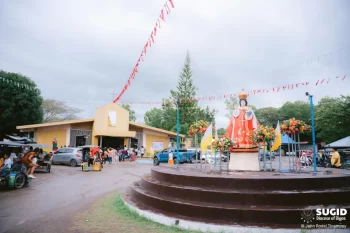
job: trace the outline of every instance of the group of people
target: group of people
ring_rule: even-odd
[[[117,149],[116,160],[118,160],[121,162],[126,160],[135,161],[136,157],[140,157],[143,158],[146,152],[146,150],[142,145],[141,148],[132,147],[128,148],[127,147],[125,144],[123,149],[122,147],[121,147]]]
[[[83,161],[88,162],[88,166],[95,164],[95,162],[101,162],[101,164],[105,164],[108,162],[110,165],[113,161],[115,162],[120,161],[118,162],[127,161],[135,161],[136,157],[139,156],[142,158],[145,154],[146,150],[142,145],[139,149],[133,147],[129,148],[125,145],[123,146],[125,147],[120,146],[122,147],[116,149],[109,147],[99,148],[101,147],[89,148],[85,148],[85,150],[83,150]]]
[[[0,157],[0,175],[3,175],[15,165],[18,164],[18,165],[22,164],[22,169],[23,167],[26,171],[26,175],[30,178],[35,178],[33,174],[34,174],[35,169],[40,165],[38,165],[38,161],[43,160],[45,156],[46,157],[52,157],[52,153],[50,154],[45,154],[42,149],[37,148],[33,149],[33,147],[26,147],[22,149],[21,150],[19,154],[15,153],[19,150],[13,149],[9,152],[10,151],[4,151]]]

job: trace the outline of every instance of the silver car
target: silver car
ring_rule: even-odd
[[[70,165],[73,167],[77,166],[82,164],[82,148],[78,148],[66,147],[60,149],[53,153],[52,164],[65,164]]]

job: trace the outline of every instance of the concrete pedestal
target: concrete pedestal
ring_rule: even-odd
[[[244,171],[260,171],[259,165],[258,154],[257,152],[231,152],[230,155],[229,170]]]

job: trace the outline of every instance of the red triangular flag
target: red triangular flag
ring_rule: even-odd
[[[163,9],[161,11],[160,18],[165,22]]]
[[[172,0],[169,0],[170,5],[171,3],[172,8],[174,8],[174,5]]]

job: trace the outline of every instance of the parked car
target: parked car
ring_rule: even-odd
[[[65,147],[67,148],[62,148],[53,153],[52,164],[66,164],[71,166],[74,167],[82,164],[83,160],[82,159],[82,148],[81,148]]]
[[[222,162],[227,162],[228,160],[228,156],[224,154],[225,153],[217,152],[213,154],[211,150],[209,150],[208,149],[207,154],[203,153],[201,155],[202,161],[203,161],[207,160],[207,164],[208,163],[212,164],[216,162],[215,161],[218,163],[220,159],[220,153],[221,153],[221,158]]]
[[[180,148],[178,153],[176,152],[176,148],[167,148],[162,151],[154,155],[153,163],[156,167],[157,166],[161,163],[168,163],[169,151],[171,150],[173,154],[173,157],[175,164],[178,158],[179,163],[185,163],[190,161],[193,156],[195,159],[195,152],[193,151],[188,151],[188,150],[184,148]]]

